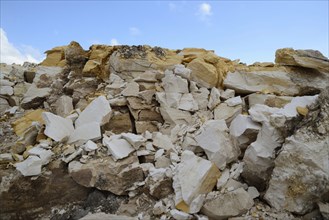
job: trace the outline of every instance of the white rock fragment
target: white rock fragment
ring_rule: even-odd
[[[242,113],[242,107],[243,106],[239,105],[232,107],[229,106],[225,103],[220,103],[214,110],[214,118],[215,120],[219,120],[224,119],[228,125],[229,125],[234,118],[238,115]]]
[[[238,105],[242,104],[242,100],[240,96],[237,96],[226,100],[225,103],[227,103],[228,106],[233,107],[237,105]]]
[[[121,135],[123,139],[127,140],[132,146],[133,147],[137,150],[139,149],[142,144],[146,142],[146,140],[142,135],[138,135],[131,133],[122,133]]]
[[[159,148],[167,150],[173,149],[174,147],[173,143],[171,141],[170,137],[159,132],[155,132],[154,134],[153,132],[153,145]]]
[[[231,98],[235,97],[235,90],[229,89],[224,90],[226,91],[222,91],[220,95],[222,99],[226,100]]]
[[[190,124],[192,120],[192,118],[190,112],[186,111],[184,111],[172,108],[164,107],[160,107],[160,112],[164,120],[170,124],[174,125],[181,124]]]
[[[0,88],[0,95],[8,95],[10,96],[14,94],[14,90],[11,86],[7,86],[1,85]]]
[[[184,66],[185,65],[180,64],[176,64],[174,67],[174,74],[175,74],[182,77],[183,78],[187,79],[188,80],[190,79],[191,75],[191,73],[192,71]]]
[[[54,155],[54,154],[51,150],[47,150],[39,146],[35,147],[34,147],[29,150],[28,151],[29,154],[32,155],[38,156],[41,159],[42,165],[45,165],[49,163],[52,155]]]
[[[195,137],[195,139],[200,146],[204,150],[207,155],[208,159],[216,164],[219,169],[224,169],[227,163],[234,161],[239,156],[240,152],[238,148],[231,139],[228,133],[228,129],[224,120],[208,120],[200,129],[198,133]]]
[[[43,102],[46,97],[50,95],[51,91],[51,88],[37,88],[35,84],[32,84],[24,95],[24,96],[21,102],[21,106],[25,109],[36,107],[40,106]]]
[[[156,160],[162,156],[164,154],[165,150],[164,149],[160,149],[157,151],[156,152],[154,156],[155,161]]]
[[[329,219],[329,203],[325,203],[319,202],[318,203],[319,210],[321,214],[324,219]]]
[[[250,186],[249,188],[248,186],[248,191],[247,191],[252,199],[254,199],[258,197],[259,197],[260,193],[258,192],[257,188],[253,187],[255,186]]]
[[[218,105],[221,103],[220,96],[220,92],[217,88],[213,87],[211,90],[208,104],[208,108],[211,110],[212,110]]]
[[[229,169],[225,169],[222,173],[220,177],[217,182],[216,186],[219,191],[225,184],[226,184],[229,179],[230,175],[230,173]]]
[[[99,123],[95,122],[91,122],[91,123],[84,124],[76,128],[69,138],[68,143],[82,142],[83,143],[87,142],[89,140],[93,140],[93,141],[97,140],[101,138],[101,132],[100,128]]]
[[[35,176],[41,174],[42,160],[37,156],[32,156],[32,155],[22,162],[16,163],[15,165],[17,170],[20,171],[23,176]]]
[[[73,110],[73,99],[71,97],[67,96],[63,95],[65,96],[61,96],[55,103],[56,109],[56,114],[62,117],[65,117],[69,115]]]
[[[118,160],[130,156],[128,155],[136,150],[129,144],[129,142],[124,139],[120,139],[116,137],[110,137],[110,138],[104,135],[103,141],[103,145],[105,145],[108,149],[109,154],[111,154],[114,160]]]
[[[112,111],[109,103],[105,97],[103,96],[99,96],[90,103],[82,112],[79,116],[75,123],[76,128],[77,128],[83,125],[88,124],[92,122],[94,123],[98,123],[99,125],[100,126],[109,121]]]
[[[195,199],[199,200],[198,196],[210,192],[216,184],[216,182],[220,175],[218,168],[211,162],[202,158],[195,156],[193,152],[189,151],[183,151],[181,158],[181,162],[176,168],[173,179],[173,187],[175,191],[175,204],[176,208],[187,213],[191,213],[197,210],[191,210],[190,206]]]
[[[74,131],[73,122],[69,119],[63,118],[52,113],[48,112],[43,112],[42,115],[46,125],[46,128],[44,132],[46,136],[47,136],[58,142],[63,140],[71,135]]]
[[[94,151],[94,150],[98,149],[98,147],[96,143],[90,140],[88,140],[83,146],[84,150],[90,152],[90,151]]]
[[[129,82],[124,90],[123,90],[121,94],[124,96],[138,96],[139,90],[139,84],[135,82],[130,82],[130,84]]]
[[[68,163],[75,159],[77,156],[81,155],[83,150],[82,148],[78,148],[77,150],[72,153],[72,154],[67,157],[62,159],[65,163]]]
[[[180,158],[179,157],[176,153],[172,152],[170,154],[170,159],[173,163],[177,163],[180,162]]]
[[[174,209],[170,211],[170,213],[174,219],[179,220],[188,220],[192,219],[192,215],[189,214],[178,210],[176,209]]]
[[[183,95],[180,100],[179,103],[178,108],[182,110],[189,111],[193,112],[198,110],[198,104],[194,99],[192,94],[188,93],[189,94],[183,94]]]
[[[194,91],[192,93],[193,97],[198,104],[199,111],[200,110],[206,110],[209,102],[208,99],[209,94],[210,94],[208,89],[207,89],[203,87],[199,89],[200,90]]]
[[[174,74],[166,74],[164,78],[162,80],[162,85],[166,93],[189,93],[187,80],[182,78],[183,77],[172,75]]]
[[[157,202],[156,202],[153,208],[153,214],[156,215],[160,215],[166,212],[166,206],[164,206],[161,200]]]
[[[209,193],[207,197],[204,205],[201,212],[206,215],[211,219],[227,219],[231,217],[239,216],[247,212],[254,204],[253,199],[249,195],[242,187],[233,191],[222,194],[218,192]]]

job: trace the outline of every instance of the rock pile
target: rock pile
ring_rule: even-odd
[[[86,52],[77,42],[72,42],[67,46],[57,47],[46,52],[48,57],[38,65],[26,63],[22,66],[1,64],[0,121],[0,154],[1,182],[0,192],[1,208],[0,219],[176,219],[180,220],[199,219],[327,219],[329,202],[329,60],[317,51],[307,50],[280,49],[276,53],[276,63],[257,63],[247,66],[241,63],[217,56],[211,51],[192,48],[174,50],[145,46],[118,46],[94,45]]]

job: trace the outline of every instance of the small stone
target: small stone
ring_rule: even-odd
[[[248,191],[247,191],[252,199],[254,199],[258,197],[259,197],[260,193],[258,192],[257,188],[256,188],[252,186],[250,186],[249,188],[248,186]]]
[[[159,132],[155,132],[153,135],[153,145],[157,147],[162,149],[169,150],[174,148],[174,146],[171,141],[170,137]]]
[[[34,147],[29,150],[28,151],[29,154],[32,155],[38,156],[41,159],[42,165],[45,165],[49,163],[52,155],[54,155],[54,154],[51,150],[47,150],[41,147],[37,146],[38,147]]]
[[[296,109],[299,114],[305,116],[308,114],[308,108],[304,107],[297,106]]]
[[[240,96],[236,96],[238,97],[231,98],[226,100],[225,103],[227,103],[228,106],[232,107],[242,104],[242,100]]]
[[[88,140],[84,145],[84,150],[89,151],[87,152],[93,151],[98,149],[98,148],[97,144],[90,140]]]
[[[44,132],[47,136],[58,142],[62,141],[71,135],[74,131],[73,122],[69,119],[63,118],[52,113],[48,112],[41,113],[46,125],[46,128]]]
[[[213,87],[211,90],[208,104],[208,108],[211,110],[212,110],[218,105],[221,103],[220,96],[220,92],[217,88]]]
[[[324,219],[329,219],[329,203],[326,203],[318,202],[319,209],[321,214]]]
[[[108,149],[109,154],[111,154],[114,160],[117,160],[122,159],[129,156],[129,154],[136,150],[129,144],[129,142],[124,139],[120,139],[115,137],[110,137],[104,136],[103,141],[103,145],[105,145]]]
[[[124,96],[138,96],[139,90],[139,84],[135,82],[130,82],[132,83],[128,83],[126,87],[122,92],[121,94]]]
[[[161,200],[157,202],[156,202],[153,208],[153,214],[156,215],[160,215],[166,212],[166,206],[164,206]]]
[[[187,213],[180,211],[176,209],[174,209],[170,211],[170,213],[174,219],[179,220],[188,220],[192,219],[192,215],[190,215]]]
[[[229,89],[224,90],[226,91],[222,91],[220,95],[223,100],[226,100],[234,97],[235,95],[235,90]]]
[[[27,159],[22,162],[16,163],[15,165],[17,170],[20,171],[23,176],[36,176],[40,174],[41,174],[42,160],[37,156],[29,156]]]
[[[182,77],[183,78],[188,79],[186,80],[190,80],[191,74],[192,71],[184,66],[185,65],[180,64],[176,64],[174,67],[174,74],[175,74]]]
[[[92,141],[99,140],[101,137],[101,131],[98,123],[96,122],[90,122],[92,123],[84,124],[76,128],[69,138],[68,142],[69,144],[77,142],[81,142],[84,143],[88,141],[89,140],[94,140]]]
[[[146,142],[146,140],[142,135],[138,135],[131,133],[123,133],[121,134],[123,139],[127,140],[132,146],[133,147],[137,150],[138,150],[141,145]]]

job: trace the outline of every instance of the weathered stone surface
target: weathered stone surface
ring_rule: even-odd
[[[270,107],[282,108],[283,107],[287,104],[290,103],[293,97],[289,96],[278,96],[267,94],[260,94],[254,93],[249,95],[248,94],[248,98],[249,108],[257,104],[262,104],[266,105]]]
[[[211,90],[209,100],[208,105],[207,105],[210,110],[212,110],[216,107],[221,103],[220,96],[220,92],[217,88],[213,87]]]
[[[199,195],[207,193],[211,191],[216,184],[217,180],[220,175],[218,168],[211,162],[196,156],[190,151],[183,151],[181,159],[181,163],[177,167],[173,179],[173,187],[175,191],[175,204],[177,209],[189,213],[195,213],[200,210],[191,210],[190,207],[194,200],[198,198]]]
[[[164,121],[169,123],[170,124],[174,125],[179,124],[190,124],[191,122],[191,115],[190,113],[186,111],[182,111],[177,109],[165,107],[160,107],[161,116],[163,117]]]
[[[329,73],[329,59],[321,54],[322,53],[316,50],[295,50],[291,48],[282,48],[284,49],[279,49],[276,51],[275,58],[275,62],[282,65],[297,66],[298,66],[315,69],[325,72]]]
[[[130,82],[132,83],[128,83],[126,87],[122,92],[121,94],[124,96],[138,96],[139,90],[139,84],[135,82]]]
[[[158,131],[158,127],[157,126],[158,122],[156,121],[136,121],[135,124],[136,128],[136,132],[137,134],[141,134],[147,131],[151,132],[155,132]]]
[[[132,187],[135,182],[139,182],[144,180],[144,175],[142,169],[138,165],[138,160],[136,156],[132,156],[115,162],[112,158],[108,157],[105,159],[98,159],[92,160],[85,164],[76,161],[72,161],[69,165],[69,172],[71,176],[77,183],[82,185],[86,187],[95,187],[101,190],[109,191],[117,195],[123,195],[127,194],[126,190],[131,187]]]
[[[229,106],[225,103],[220,103],[214,110],[214,119],[216,120],[220,120],[224,119],[228,125],[230,124],[232,120],[234,120],[235,117],[242,113],[242,107],[243,106],[239,105],[232,107]]]
[[[268,190],[266,191],[265,198],[269,204],[279,210],[285,210],[299,214],[303,214],[311,210],[315,205],[315,201],[319,200],[328,194],[329,171],[328,160],[329,151],[328,147],[329,139],[328,133],[329,129],[328,121],[329,117],[328,111],[329,107],[328,90],[324,90],[321,94],[316,104],[312,107],[313,111],[309,113],[310,115],[302,121],[293,135],[287,138],[278,157],[275,159],[275,167],[270,181]]]
[[[198,110],[198,104],[194,99],[192,94],[188,93],[189,94],[183,94],[179,102],[178,109],[187,111],[194,112]]]
[[[171,74],[165,74],[165,76],[162,80],[162,85],[166,93],[187,93],[189,92],[188,88],[188,84],[187,80],[182,78],[182,77]]]
[[[319,212],[320,211],[323,218],[325,219],[329,219],[329,203],[320,203],[322,202],[318,203],[319,208]]]
[[[79,116],[75,123],[75,126],[78,127],[92,122],[100,124],[99,125],[99,126],[104,124],[109,121],[109,120],[111,116],[112,110],[109,103],[105,97],[103,96],[99,96],[90,103]]]
[[[246,70],[237,70],[233,72],[228,73],[224,81],[224,86],[227,88],[232,89],[241,94],[248,94],[256,92],[260,92],[275,93],[275,94],[292,96],[299,94],[299,88],[291,79],[289,74],[282,68],[275,69],[269,68],[270,69],[252,70],[254,69]]]
[[[37,147],[34,147],[28,150],[28,152],[30,155],[34,155],[39,157],[41,160],[42,165],[45,165],[49,163],[52,155],[54,155],[54,153],[50,150],[44,149],[44,148],[40,146],[35,146]]]
[[[148,46],[122,46],[110,56],[110,67],[111,73],[120,74],[123,79],[131,80],[135,78],[140,74],[148,70],[161,70],[163,71],[170,68],[176,64],[180,64],[183,58],[180,54],[179,56],[176,51],[160,48],[152,48]]]
[[[43,103],[46,99],[51,93],[51,89],[49,88],[38,88],[34,85],[36,84],[32,84],[24,96],[24,97],[21,102],[21,107],[25,109],[36,108],[43,104]]]
[[[82,142],[83,143],[87,142],[89,140],[99,140],[101,137],[101,130],[98,122],[91,122],[89,123],[83,124],[80,126],[75,128],[75,129],[70,136],[68,140],[68,143]]]
[[[65,55],[64,53],[66,46],[59,46],[61,47],[56,47],[52,49],[45,52],[47,55],[46,59],[40,63],[40,65],[45,66],[55,66],[64,67],[66,63],[65,59]]]
[[[183,78],[188,79],[186,80],[190,80],[191,76],[191,73],[192,71],[184,66],[185,65],[179,64],[178,64],[174,66],[174,74],[175,74],[182,77]]]
[[[169,150],[175,147],[174,146],[171,141],[170,137],[159,132],[155,132],[157,133],[153,133],[153,145],[157,147],[162,149]]]
[[[210,193],[207,197],[204,205],[201,212],[206,215],[212,219],[217,219],[219,220],[241,215],[247,212],[254,204],[253,200],[247,192],[242,188],[240,188],[233,191],[222,194],[218,193]]]
[[[69,119],[63,118],[59,116],[53,114],[49,112],[45,112],[42,115],[44,122],[45,120],[46,128],[44,132],[45,134],[46,135],[56,141],[60,142],[69,137],[73,134],[74,130],[73,124],[71,120]]]
[[[33,122],[37,122],[40,124],[44,124],[44,119],[43,121],[42,113],[45,111],[42,109],[38,109],[26,113],[24,116],[18,119],[12,123],[12,126],[17,136],[23,137],[28,128],[31,127]]]
[[[122,138],[129,142],[131,146],[135,148],[137,150],[138,150],[140,146],[146,142],[146,140],[142,135],[138,135],[131,133],[122,133]]]
[[[211,64],[204,62],[204,60],[200,58],[196,58],[187,65],[188,69],[192,70],[191,79],[196,82],[201,86],[208,88],[215,87],[217,87],[219,81],[219,77],[215,67]]]
[[[38,156],[29,156],[27,159],[22,162],[16,163],[15,165],[17,170],[20,171],[23,176],[35,176],[40,174],[41,173],[42,161]]]
[[[122,159],[128,157],[130,153],[134,152],[135,150],[126,139],[121,139],[121,137],[117,135],[115,135],[110,137],[104,136],[103,141],[103,145],[105,145],[108,149],[108,154],[112,155],[113,159],[116,160]]]
[[[6,95],[10,96],[14,94],[14,92],[13,87],[4,85],[0,85],[0,95]]]
[[[195,137],[195,139],[207,155],[208,159],[214,163],[220,169],[224,169],[226,165],[234,160],[238,157],[240,153],[239,149],[230,137],[228,131],[229,131],[224,120],[209,120],[201,127],[199,133]]]
[[[56,108],[56,114],[62,117],[65,117],[69,115],[73,110],[73,105],[72,101],[73,101],[71,97],[67,96],[64,95],[64,96],[59,97],[55,104]]]
[[[250,144],[256,140],[257,136],[258,133],[261,127],[260,124],[256,123],[257,122],[252,121],[251,117],[246,115],[239,115],[231,122],[230,129],[230,134],[237,139],[238,144],[241,150],[242,149],[246,149],[249,145]]]
[[[10,108],[10,106],[7,100],[0,97],[0,113],[3,114],[6,110]]]
[[[107,130],[112,132],[116,134],[119,134],[123,132],[132,132],[132,121],[131,121],[129,113],[114,112],[113,116],[108,123],[103,125],[104,130]]]

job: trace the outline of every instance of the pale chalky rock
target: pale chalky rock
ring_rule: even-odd
[[[0,95],[6,95],[10,96],[14,94],[14,90],[13,87],[9,86],[1,85],[0,88]]]
[[[25,94],[21,102],[21,107],[25,109],[36,108],[40,106],[51,93],[51,88],[38,88],[34,85],[36,84],[32,84]]]
[[[49,163],[52,155],[54,155],[54,153],[50,150],[45,149],[39,146],[37,146],[32,148],[27,152],[31,155],[34,155],[39,157],[41,159],[42,165],[45,165]]]
[[[100,126],[109,121],[112,111],[109,103],[105,97],[103,96],[99,96],[90,103],[82,112],[79,116],[75,123],[76,128],[83,125],[91,123],[92,122],[100,124],[98,125]]]
[[[233,107],[239,105],[243,104],[242,103],[242,100],[240,96],[237,96],[226,100],[225,103],[227,103],[228,106]]]
[[[93,141],[97,140],[101,138],[101,132],[99,124],[96,122],[92,122],[90,123],[84,124],[76,128],[69,138],[68,143],[82,142],[83,143],[87,142],[89,140],[93,140]]]
[[[164,107],[177,108],[179,104],[182,97],[182,94],[180,93],[175,93],[173,92],[169,93],[161,92],[157,92],[156,95],[156,99],[160,104],[160,105]]]
[[[45,121],[46,127],[45,132],[44,130],[45,135],[49,137],[58,142],[62,141],[70,136],[74,131],[72,120],[64,118],[61,117],[49,112],[43,112],[42,115],[43,120]]]
[[[282,48],[284,49],[279,49],[276,51],[275,58],[275,62],[282,65],[295,66],[299,66],[303,67],[316,69],[320,71],[328,73],[329,71],[329,59],[321,54],[322,53],[316,50],[295,50],[291,48]]]
[[[328,146],[329,138],[328,134],[329,130],[328,119],[329,121],[328,107],[329,109],[328,88],[321,93],[315,106],[309,113],[311,117],[307,118],[301,123],[301,127],[295,131],[295,133],[286,140],[279,155],[275,160],[275,165],[269,185],[264,198],[270,205],[278,210],[286,210],[293,213],[304,214],[311,210],[316,206],[315,202],[320,200],[328,193],[329,171],[328,160],[329,150]]]
[[[329,203],[325,203],[319,202],[318,204],[319,210],[321,214],[324,219],[329,219]]]
[[[224,119],[228,126],[229,124],[230,126],[231,121],[237,116],[242,113],[242,107],[243,106],[239,105],[232,107],[229,106],[225,103],[220,103],[214,110],[214,119],[216,120],[220,120]]]
[[[138,96],[139,90],[139,84],[135,82],[130,82],[132,83],[128,83],[126,87],[122,92],[121,94],[124,96]]]
[[[205,88],[200,88],[199,90],[195,91],[192,92],[193,97],[194,99],[198,104],[199,111],[200,110],[206,110],[209,102],[208,103],[209,90]]]
[[[231,99],[229,98],[234,98],[235,96],[235,90],[229,89],[225,89],[225,91],[222,91],[220,95],[220,97],[224,100]]]
[[[293,96],[299,94],[299,88],[291,79],[289,74],[283,69],[278,69],[278,70],[248,71],[244,71],[242,70],[228,73],[224,81],[224,86],[227,88],[232,89],[239,93],[246,94],[265,91],[271,92],[284,95]]]
[[[98,149],[98,147],[96,143],[90,140],[88,140],[84,145],[83,147],[84,149],[85,150],[89,152],[89,151],[93,151]]]
[[[172,125],[183,124],[190,124],[192,120],[190,112],[186,111],[179,110],[174,108],[162,107],[160,107],[160,111],[162,118],[163,116],[164,121]]]
[[[195,137],[195,139],[200,146],[206,153],[209,160],[216,164],[219,169],[224,169],[227,164],[233,161],[238,157],[240,153],[239,149],[230,137],[228,131],[229,131],[224,120],[209,120],[200,128],[199,133]]]
[[[23,176],[35,176],[41,174],[42,160],[37,156],[29,156],[27,159],[22,162],[16,163],[15,165],[17,170],[20,171]]]
[[[229,130],[230,128],[230,133],[237,141],[240,148],[241,149],[246,149],[249,145],[250,144],[256,140],[257,136],[258,133],[261,128],[261,125],[253,121],[250,116],[240,114],[232,121]]]
[[[7,100],[0,97],[0,114],[2,114],[7,110],[11,107],[10,106]]]
[[[69,165],[68,170],[71,177],[79,184],[86,187],[95,187],[100,190],[109,191],[117,195],[126,195],[129,188],[133,186],[135,182],[141,182],[144,180],[144,176],[142,168],[139,165],[137,156],[131,156],[121,160],[115,161],[110,157],[98,159],[89,160],[85,165],[77,161],[72,161]]]
[[[166,93],[189,93],[187,80],[182,78],[183,77],[172,75],[174,74],[166,74],[164,78],[162,80],[162,85]]]
[[[154,134],[153,132],[153,145],[161,149],[168,150],[175,148],[169,136],[163,134],[159,132],[155,132]]]
[[[183,151],[181,158],[181,162],[176,168],[173,179],[173,187],[175,191],[175,204],[177,209],[187,213],[196,213],[200,210],[191,210],[190,206],[195,199],[199,200],[198,196],[210,192],[216,184],[217,180],[220,176],[220,172],[216,166],[211,162],[209,161],[194,155],[194,153],[190,151]]]
[[[188,93],[189,94],[183,94],[179,102],[178,109],[188,111],[193,112],[198,110],[198,104],[194,99],[192,94]]]
[[[178,64],[174,66],[174,74],[175,74],[182,77],[183,78],[188,79],[186,80],[190,80],[191,75],[192,71],[184,66],[185,65],[179,64]]]
[[[105,145],[108,149],[108,153],[112,155],[113,159],[116,160],[122,159],[129,156],[129,154],[135,151],[135,149],[131,146],[127,140],[119,138],[114,136],[110,137],[110,138],[104,135],[103,141],[103,145]]]
[[[55,102],[56,110],[56,114],[62,117],[67,117],[73,110],[73,101],[71,97],[67,96],[64,95],[64,96],[59,97],[57,101]]]
[[[294,97],[288,96],[279,96],[268,94],[260,94],[254,93],[249,95],[248,94],[248,98],[249,108],[253,107],[256,104],[261,104],[266,105],[270,107],[282,108],[283,107],[287,104],[290,103],[293,98]]]
[[[220,91],[216,88],[214,86],[211,90],[208,104],[208,108],[211,110],[213,110],[217,105],[221,103],[220,96]]]
[[[254,204],[253,200],[247,192],[242,188],[240,188],[233,191],[222,194],[218,192],[210,193],[207,197],[204,205],[201,212],[206,215],[211,219],[215,219],[222,220],[227,219],[231,217],[239,216],[247,212]]]
[[[146,142],[146,140],[142,135],[138,135],[131,133],[122,133],[121,135],[123,139],[124,139],[130,143],[132,147],[133,147],[137,150],[138,150],[140,146]]]
[[[194,217],[193,216],[187,213],[180,211],[176,209],[174,209],[170,211],[171,216],[175,219],[178,220],[190,220]]]

